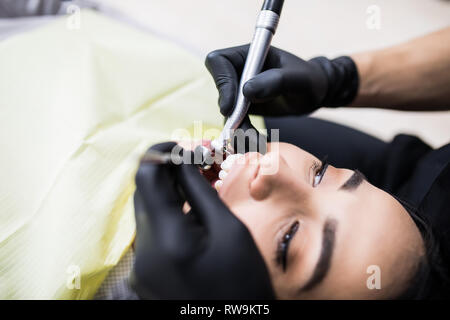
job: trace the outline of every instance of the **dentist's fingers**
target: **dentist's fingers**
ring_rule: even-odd
[[[270,69],[259,74],[245,83],[243,90],[244,95],[253,103],[265,102],[273,99],[281,95],[283,87],[283,69]]]
[[[221,113],[225,116],[229,116],[232,112],[237,98],[240,79],[245,63],[248,52],[249,45],[245,45],[240,47],[217,50],[209,53],[205,61],[205,64],[208,70],[211,74],[214,80],[219,93],[219,104]]]
[[[200,173],[197,168],[191,165],[183,165],[178,167],[177,166],[178,173],[177,174],[180,186],[188,202],[192,208],[192,213],[198,215],[198,217],[211,232],[221,232],[234,227],[240,228],[244,226],[239,221],[222,201],[219,197],[217,193]]]
[[[154,234],[152,236],[157,237],[159,242],[160,241],[176,248],[176,242],[177,236],[184,233],[184,227],[188,221],[186,216],[182,212],[182,207],[184,203],[184,199],[180,193],[176,184],[175,173],[175,166],[166,164],[164,165],[159,165],[148,163],[142,163],[136,175],[135,212],[138,233],[140,228],[140,224],[146,224]],[[154,146],[151,150],[163,152],[169,152],[177,144],[173,143],[166,143]]]

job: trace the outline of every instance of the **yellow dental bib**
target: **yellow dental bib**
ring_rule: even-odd
[[[133,28],[90,11],[81,11],[80,29],[69,28],[66,16],[38,29],[7,39],[0,44],[0,299],[89,299],[93,296],[111,268],[115,266],[132,243],[135,233],[133,201],[134,178],[140,157],[151,144],[170,140],[176,129],[185,129],[192,134],[200,121],[203,130],[214,128],[221,129],[224,123],[217,106],[217,91],[201,60],[176,46]],[[262,120],[253,118],[254,126],[262,128]]]

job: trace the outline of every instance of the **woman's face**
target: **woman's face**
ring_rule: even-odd
[[[248,227],[267,264],[277,297],[283,299],[351,299],[392,298],[400,294],[406,287],[424,250],[421,236],[415,224],[403,206],[390,195],[367,182],[361,174],[348,169],[340,169],[329,166],[324,168],[320,160],[293,145],[278,143],[269,145],[269,152],[263,156],[257,153],[249,153],[234,163],[227,173],[222,173],[223,182],[218,194],[231,210]],[[378,284],[382,289],[369,289]]]

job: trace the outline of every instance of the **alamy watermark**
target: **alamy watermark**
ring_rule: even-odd
[[[69,30],[77,30],[81,29],[81,18],[82,20],[81,13],[81,9],[78,5],[70,4],[66,9],[67,18],[66,19],[66,28]]]
[[[381,28],[381,19],[382,21],[381,12],[381,8],[377,5],[371,5],[366,9],[366,13],[368,16],[366,20],[366,27],[370,30],[380,30]]]
[[[369,290],[373,290],[375,289],[380,290],[381,288],[381,269],[379,266],[375,265],[371,265],[367,268],[366,272],[371,275],[367,278],[366,285]]]
[[[71,265],[65,270],[68,275],[66,282],[66,287],[70,290],[80,290],[81,288],[81,269],[79,266],[75,265]]]

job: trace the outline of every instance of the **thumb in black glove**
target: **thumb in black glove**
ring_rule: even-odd
[[[350,104],[356,96],[358,90],[359,80],[356,65],[350,57],[341,57],[331,60],[321,56],[308,61],[303,60],[287,52],[271,46],[263,70],[264,71],[245,83],[243,90],[244,95],[252,102],[249,113],[267,116],[279,116],[308,114],[323,106],[328,107],[336,107]],[[238,93],[240,79],[250,45],[212,51],[207,57],[205,63],[207,68],[213,77],[219,92],[219,104],[222,114],[226,116],[230,115],[234,108]]]
[[[249,231],[233,214],[220,199],[215,191],[194,165],[158,165],[142,163],[136,177],[135,209],[137,230],[136,245],[136,260],[131,279],[131,285],[141,298],[174,299],[273,299],[274,295],[266,265]],[[151,148],[163,152],[170,152],[176,143],[164,143]],[[192,208],[188,214],[183,214],[182,207],[186,200]]]

